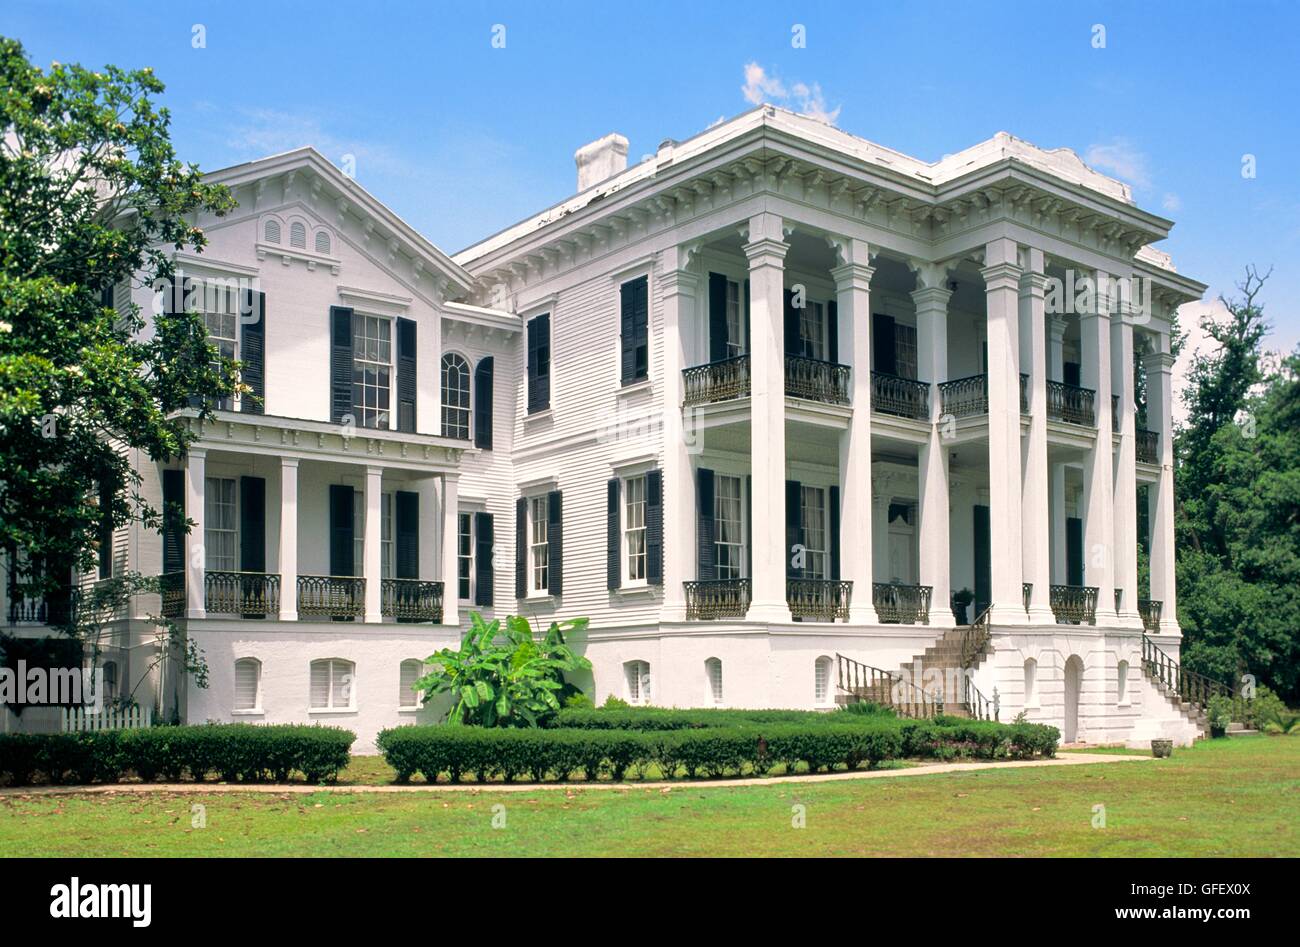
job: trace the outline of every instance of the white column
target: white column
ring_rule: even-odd
[[[363,575],[365,580],[364,601],[364,620],[369,623],[382,621],[381,606],[381,582],[382,578],[381,555],[381,523],[382,467],[368,465],[365,470],[364,501],[365,516],[364,529]]]
[[[443,625],[459,626],[457,586],[458,580],[458,525],[457,521],[458,505],[458,474],[448,474],[442,476],[442,511],[441,574],[444,585],[443,604]]]
[[[696,512],[696,489],[692,473],[691,452],[693,444],[698,450],[698,430],[688,430],[683,415],[684,392],[682,372],[687,366],[688,334],[697,328],[696,294],[698,277],[686,269],[689,254],[684,247],[674,246],[663,251],[659,282],[663,294],[664,350],[663,390],[664,446],[662,479],[664,515],[663,544],[663,598],[660,621],[683,621],[685,617],[684,583],[694,577]]]
[[[298,545],[298,478],[299,458],[281,457],[280,474],[280,515],[278,569],[280,574],[281,592],[279,619],[283,621],[296,621],[298,617],[297,609]]]
[[[1051,493],[1052,538],[1051,563],[1052,582],[1064,585],[1067,581],[1067,552],[1065,499],[1065,465],[1060,462],[1052,463],[1049,458]],[[1059,316],[1052,316],[1049,321],[1049,378],[1058,382],[1063,381],[1064,347],[1064,338],[1067,322]]]
[[[1045,310],[1046,277],[1042,250],[1028,247],[1022,255],[1024,270],[1019,286],[1020,352],[1020,372],[1029,376],[1028,388],[1030,421],[1029,436],[1022,438],[1023,481],[1022,496],[1022,568],[1024,581],[1032,584],[1028,608],[1028,620],[1032,623],[1051,623],[1055,620],[1050,608],[1051,560],[1050,522],[1048,482],[1046,377],[1047,353]]]
[[[918,451],[918,520],[919,584],[931,587],[930,625],[942,628],[954,626],[954,619],[950,605],[950,508],[948,478],[949,459],[945,436],[952,429],[942,416],[939,385],[948,380],[947,337],[947,306],[952,293],[945,287],[946,267],[927,263],[917,271],[918,288],[911,295],[915,305],[917,328],[918,376],[930,382],[931,426],[927,442]]]
[[[1114,605],[1114,570],[1115,552],[1113,498],[1113,453],[1111,411],[1111,372],[1109,299],[1099,291],[1093,311],[1080,314],[1080,374],[1083,387],[1093,389],[1097,439],[1084,461],[1084,583],[1097,588],[1096,621],[1098,625],[1113,626],[1117,620]],[[1098,289],[1109,283],[1109,275],[1098,273]]]
[[[869,264],[869,248],[863,240],[845,239],[837,244],[842,263],[830,271],[836,285],[839,340],[838,348],[841,358],[847,357],[852,370],[851,385],[852,414],[848,429],[840,438],[839,467],[841,502],[841,533],[840,537],[841,577],[853,583],[849,622],[855,624],[874,624],[878,622],[873,602],[873,544],[871,464],[870,283],[874,271]]]
[[[786,596],[786,565],[792,551],[786,548],[783,314],[784,310],[784,258],[789,246],[783,240],[782,217],[764,212],[751,218],[744,250],[749,262],[751,305],[751,466],[754,514],[751,529],[753,572],[753,598],[747,617],[759,621],[782,622],[792,620]]]
[[[1174,362],[1168,333],[1162,331],[1155,337],[1156,351],[1145,357],[1148,425],[1159,425],[1159,451],[1160,473],[1155,489],[1149,490],[1149,507],[1151,599],[1162,602],[1160,634],[1177,636],[1181,635],[1176,612],[1175,546],[1171,379]]]
[[[1142,628],[1142,623],[1137,607],[1137,528],[1134,358],[1134,344],[1132,318],[1128,305],[1120,304],[1111,321],[1111,377],[1113,393],[1119,395],[1120,444],[1114,456],[1113,493],[1115,557],[1115,587],[1121,589],[1121,605],[1118,611],[1118,622],[1123,627]]]
[[[185,503],[185,517],[193,523],[185,538],[185,569],[184,574],[186,606],[186,617],[190,619],[206,618],[205,599],[205,495],[206,449],[191,449],[186,456]]]
[[[1022,589],[1021,536],[1021,466],[1019,393],[1019,328],[1018,305],[1020,272],[1016,242],[1005,237],[986,244],[984,276],[986,295],[988,367],[988,418],[991,572],[991,621],[996,624],[1025,624]]]

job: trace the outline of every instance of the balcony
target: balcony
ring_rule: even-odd
[[[1148,600],[1138,599],[1138,610],[1145,630],[1149,632],[1158,632],[1162,610],[1162,602],[1158,600]]]
[[[386,578],[381,580],[381,614],[396,621],[416,623],[422,622],[441,623],[443,616],[443,599],[444,583],[437,581]]]
[[[849,391],[850,368],[845,365],[799,356],[785,355],[785,392],[787,396],[828,404],[845,405],[850,404]]]
[[[888,624],[928,624],[932,587],[928,586],[894,584],[889,583],[873,583],[873,604],[880,622]]]
[[[873,371],[871,375],[872,391],[872,412],[928,422],[930,416],[930,387],[928,383],[880,372]]]
[[[750,358],[747,354],[683,369],[684,393],[684,404],[688,406],[706,404],[746,397],[750,394]]]
[[[1058,624],[1083,624],[1094,625],[1098,592],[1096,587],[1064,585],[1050,585],[1049,603]]]
[[[31,597],[15,598],[11,597],[8,612],[8,624],[47,624],[48,610],[44,597]]]
[[[684,583],[687,620],[742,619],[748,610],[751,599],[751,584],[749,579],[689,581]]]
[[[276,617],[280,610],[281,575],[247,572],[208,570],[204,573],[205,593],[205,609],[208,614],[238,615],[247,618]]]
[[[1160,433],[1156,431],[1139,430],[1136,433],[1136,460],[1141,463],[1156,465],[1160,464]]]
[[[184,616],[186,603],[185,582],[185,575],[183,571],[161,574],[158,579],[161,598],[161,613],[163,617],[172,618]]]
[[[940,416],[949,415],[955,418],[988,415],[988,392],[987,375],[980,374],[942,383],[938,386],[940,398]]]
[[[299,575],[297,586],[298,611],[300,618],[341,619],[358,619],[364,617],[365,579],[361,577]]]
[[[1046,384],[1049,419],[1082,426],[1094,427],[1096,422],[1094,409],[1095,391],[1061,382],[1048,380]]]
[[[804,620],[830,622],[848,620],[853,582],[848,581],[792,578],[786,581],[787,603],[795,620]]]

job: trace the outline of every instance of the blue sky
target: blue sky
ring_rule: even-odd
[[[1264,299],[1275,330],[1269,346],[1290,350],[1300,336],[1300,117],[1300,5],[1294,3],[912,2],[677,4],[286,2],[4,2],[0,33],[22,39],[33,59],[153,67],[165,82],[179,153],[209,170],[310,142],[335,161],[355,154],[358,180],[449,253],[572,193],[574,149],[613,130],[628,136],[633,162],[669,137],[682,139],[752,106],[746,93],[746,65],[756,64],[765,80],[748,91],[792,108],[820,110],[849,132],[931,161],[1004,130],[1045,147],[1068,146],[1104,172],[1131,182],[1139,205],[1178,222],[1164,248],[1181,271],[1211,285],[1207,298],[1232,291],[1246,263],[1276,267]],[[806,28],[806,48],[792,48],[793,25]],[[193,25],[206,28],[206,48],[193,48]],[[1256,177],[1241,175],[1246,154],[1255,155]],[[505,48],[492,47],[496,24],[505,26]],[[1105,27],[1105,48],[1094,48],[1095,23]]]

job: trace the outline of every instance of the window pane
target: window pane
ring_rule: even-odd
[[[627,557],[627,577],[629,581],[644,581],[646,577],[645,504],[645,477],[628,478],[624,483],[625,505],[625,517],[624,538]]]
[[[826,577],[826,555],[824,489],[815,487],[802,487],[802,510],[803,536],[806,554],[804,572],[804,577],[812,579],[821,579]]]
[[[715,477],[715,549],[717,565],[717,578],[722,579],[736,579],[742,577],[742,564],[745,560],[742,514],[743,509],[740,477],[720,475]]]

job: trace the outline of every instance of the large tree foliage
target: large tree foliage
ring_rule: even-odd
[[[226,189],[204,183],[197,167],[178,161],[169,138],[169,114],[154,104],[164,87],[149,69],[127,71],[111,66],[98,71],[55,62],[46,72],[29,62],[19,42],[0,37],[0,480],[0,546],[27,551],[25,562],[90,567],[101,524],[100,499],[109,504],[114,527],[134,519],[157,526],[160,513],[142,500],[129,448],[155,459],[179,455],[189,442],[186,427],[172,415],[194,397],[213,400],[235,390],[235,365],[218,359],[199,315],[182,311],[142,314],[136,306],[113,309],[108,290],[120,283],[170,284],[173,252],[204,247],[204,234],[186,220],[205,210],[224,215],[234,204]]]
[[[1240,288],[1244,297],[1225,301],[1228,319],[1205,318],[1202,327],[1218,348],[1197,358],[1191,370],[1186,398],[1189,421],[1177,434],[1178,467],[1176,516],[1180,622],[1185,636],[1183,655],[1187,667],[1226,681],[1251,673],[1293,701],[1300,692],[1300,438],[1300,356],[1292,355],[1271,372],[1264,371],[1261,346],[1267,328],[1258,295],[1267,277],[1250,268]]]

